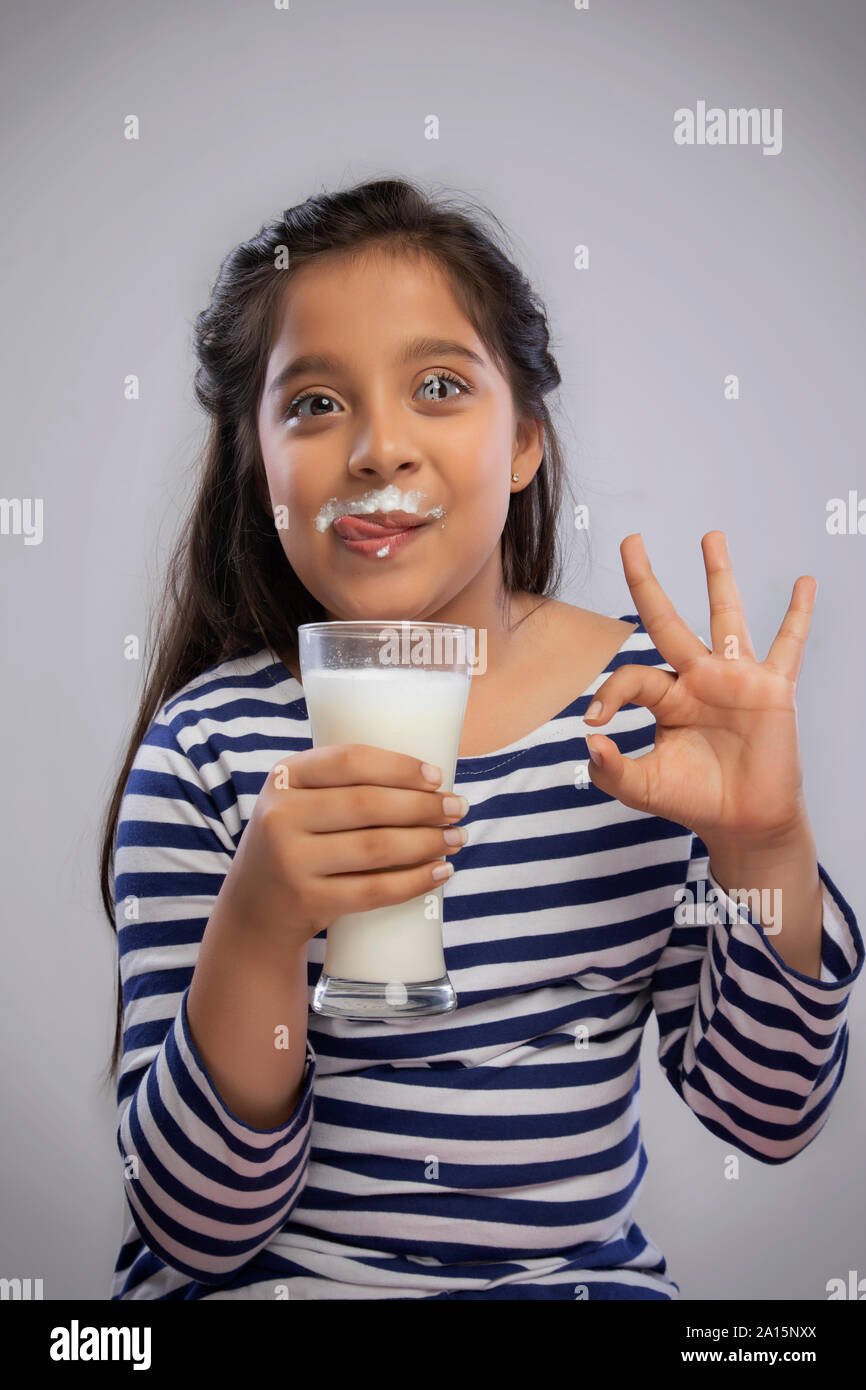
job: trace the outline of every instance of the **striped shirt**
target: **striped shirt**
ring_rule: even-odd
[[[123,797],[117,838],[115,897],[124,1016],[122,1061],[116,1097],[128,1221],[111,1286],[112,1299],[601,1298],[675,1299],[680,1292],[661,1252],[632,1219],[648,1163],[640,1134],[639,1058],[644,1025],[655,1010],[660,1064],[680,1097],[710,1132],[764,1163],[786,1162],[817,1137],[844,1071],[848,1047],[847,998],[865,959],[863,941],[852,910],[819,864],[823,906],[820,980],[787,967],[764,927],[726,895],[709,871],[706,845],[682,825],[627,808],[588,781],[584,714],[602,680],[622,663],[667,668],[636,613],[634,630],[590,688],[544,725],[491,754],[458,759],[454,786],[470,801],[468,839],[444,888],[443,952],[459,1005],[451,1014],[392,1021],[335,1019],[310,1012],[302,1091],[290,1119],[263,1131],[235,1117],[216,1090],[189,1028],[186,996],[209,915],[266,775],[281,756],[313,746],[302,686],[263,648],[214,665],[163,704],[137,751]],[[643,706],[624,705],[603,730],[626,756],[638,757],[654,746],[654,719]],[[307,946],[310,1001],[324,961],[325,932]]]

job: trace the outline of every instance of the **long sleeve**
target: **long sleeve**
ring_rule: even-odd
[[[658,1058],[674,1088],[707,1129],[768,1164],[786,1161],[807,1146],[825,1124],[829,1106],[844,1074],[848,1048],[847,999],[864,962],[864,945],[854,914],[819,863],[823,908],[820,979],[812,979],[789,967],[773,947],[772,938],[748,911],[728,896],[710,872],[706,845],[693,834],[686,885],[677,896],[672,932],[654,972],[651,995],[659,1026]]]
[[[187,995],[203,932],[236,848],[216,808],[222,788],[209,792],[198,770],[161,714],[152,724],[135,757],[121,804],[115,866],[115,907],[123,1005],[123,1052],[117,1094],[119,1121],[116,1140],[124,1159],[125,1189],[134,1222],[147,1247],[173,1269],[215,1286],[226,1280],[266,1244],[292,1211],[307,1177],[316,1057],[308,1040],[302,1089],[295,1111],[281,1127],[260,1131],[234,1116],[221,1099],[196,1048],[187,1017]]]

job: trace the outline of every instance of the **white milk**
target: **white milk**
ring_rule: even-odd
[[[443,774],[439,795],[452,791],[470,677],[468,673],[398,667],[306,670],[302,674],[314,746],[362,743],[406,754],[442,768]],[[429,890],[413,900],[338,917],[328,926],[324,974],[349,981],[418,983],[438,980],[446,974],[442,940],[443,885],[431,881]]]

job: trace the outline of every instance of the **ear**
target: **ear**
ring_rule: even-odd
[[[518,420],[513,448],[512,471],[519,473],[519,491],[529,484],[540,466],[543,457],[545,441],[544,427],[541,419],[533,417],[524,417]]]

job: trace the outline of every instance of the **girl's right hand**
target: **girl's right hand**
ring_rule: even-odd
[[[462,847],[445,842],[444,829],[455,826],[465,811],[448,814],[442,805],[449,793],[432,790],[416,758],[369,745],[345,744],[307,749],[283,758],[271,768],[245,827],[223,888],[242,921],[282,947],[290,943],[302,948],[338,916],[399,903],[433,891],[444,881],[432,878],[432,870],[445,862],[443,857]]]

